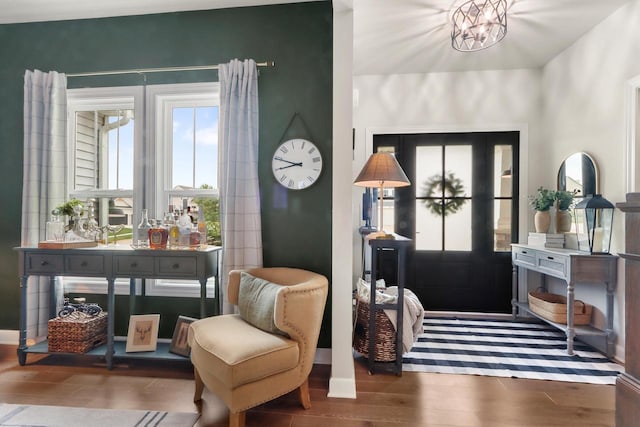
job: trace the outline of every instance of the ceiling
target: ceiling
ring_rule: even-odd
[[[536,68],[542,66],[629,0],[508,0],[508,34],[499,44],[478,52],[459,52],[452,49],[450,38],[451,27],[449,19],[451,9],[467,0],[352,0],[354,9],[354,75],[442,72],[494,69]],[[110,0],[103,2],[80,0],[0,0],[0,23],[30,22],[144,14],[299,2],[301,0]]]
[[[416,73],[497,69],[537,68],[542,66],[573,43],[595,25],[596,25],[629,0],[507,0],[507,34],[502,41],[490,48],[476,52],[458,52],[451,47],[451,25],[449,19],[451,9],[464,3],[467,0],[354,0],[354,74]]]

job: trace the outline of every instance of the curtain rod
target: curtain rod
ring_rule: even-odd
[[[217,70],[220,65],[204,65],[200,66],[173,67],[161,68],[135,69],[122,70],[100,71],[95,72],[73,73],[66,74],[67,77],[74,77],[97,76],[110,75],[133,74],[139,74],[163,72],[191,71],[206,70]],[[259,67],[271,67],[275,66],[275,61],[267,61],[255,64]]]

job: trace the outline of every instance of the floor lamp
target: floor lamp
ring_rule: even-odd
[[[383,229],[383,212],[384,188],[394,188],[398,187],[409,186],[410,182],[392,153],[379,152],[372,154],[355,180],[354,185],[365,187],[379,188],[379,206],[378,231],[367,236],[370,238],[393,238],[393,235],[386,233]]]

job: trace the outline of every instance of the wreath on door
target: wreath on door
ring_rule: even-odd
[[[452,172],[448,172],[444,177],[440,174],[434,175],[426,181],[423,186],[424,193],[428,198],[423,201],[427,209],[434,214],[438,216],[446,216],[449,214],[453,214],[461,210],[467,200],[461,197],[465,197],[463,181]]]

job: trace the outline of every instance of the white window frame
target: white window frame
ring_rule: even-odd
[[[144,99],[143,87],[132,86],[126,87],[91,88],[71,89],[67,90],[67,154],[68,166],[66,181],[67,193],[69,197],[84,200],[91,198],[105,198],[128,197],[133,198],[134,212],[139,210],[137,205],[142,195],[142,171],[134,168],[134,188],[126,190],[110,190],[106,189],[86,190],[75,190],[74,185],[75,161],[75,141],[76,113],[80,111],[112,110],[119,109],[132,109],[137,113],[134,125],[134,159],[140,156],[140,143],[143,139],[143,126],[142,115]],[[66,276],[61,278],[64,284],[65,292],[107,294],[107,283],[106,278],[92,277],[76,277]],[[115,293],[119,295],[128,295],[130,291],[130,279],[116,279],[115,284]],[[142,291],[139,279],[136,283],[136,295]]]
[[[156,141],[146,147],[149,158],[155,158],[155,162],[150,166],[154,170],[147,176],[156,178],[152,185],[155,190],[152,194],[147,191],[147,204],[154,207],[154,211],[157,218],[161,218],[167,208],[166,201],[170,196],[201,197],[219,198],[218,189],[171,190],[169,186],[171,181],[172,169],[173,108],[180,107],[192,107],[219,106],[220,85],[216,82],[160,85],[151,85],[147,87],[147,97],[149,141]],[[146,294],[150,296],[193,297],[200,297],[200,282],[191,281],[160,279],[160,280],[146,280]],[[213,297],[216,283],[213,277],[207,281],[206,289],[207,297]],[[159,169],[156,165],[163,165]]]
[[[160,218],[166,208],[164,201],[174,195],[193,197],[219,197],[218,189],[178,191],[167,189],[171,178],[172,107],[199,106],[219,106],[219,83],[194,83],[188,84],[150,85],[145,88],[141,86],[68,89],[68,144],[67,149],[69,164],[67,176],[67,195],[83,200],[88,198],[115,197],[133,197],[134,213],[148,208],[150,217]],[[144,166],[134,168],[134,190],[76,190],[72,187],[75,168],[73,137],[75,130],[76,111],[103,110],[108,109],[135,109],[134,138],[134,164]],[[149,280],[145,281],[145,294],[151,296],[188,297],[200,297],[200,283],[196,281],[170,280]],[[84,277],[64,277],[65,292],[107,294],[107,279]],[[131,280],[124,278],[115,280],[115,293],[119,295],[129,295]],[[216,284],[213,277],[207,281],[206,297],[213,298]],[[136,280],[136,295],[142,294],[141,280]],[[139,218],[133,219],[134,233]]]

